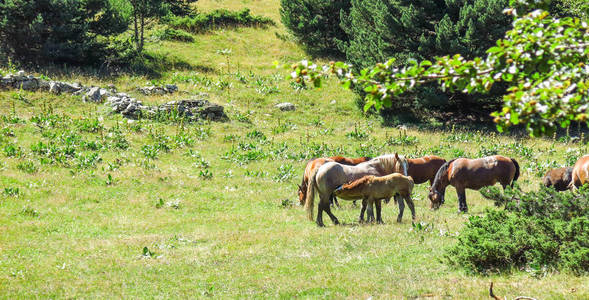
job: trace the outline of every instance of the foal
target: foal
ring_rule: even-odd
[[[397,222],[401,222],[404,209],[403,199],[406,201],[412,213],[412,220],[416,218],[414,204],[411,198],[411,194],[414,186],[414,182],[411,176],[405,176],[398,173],[394,173],[389,175],[377,177],[372,175],[363,177],[357,180],[339,187],[334,191],[335,195],[343,199],[349,200],[358,199],[363,199],[363,205],[359,220],[362,223],[364,211],[368,206],[368,222],[374,222],[374,215],[372,209],[373,203],[376,203],[376,219],[377,223],[383,223],[381,215],[381,199],[389,199],[395,195],[400,195],[399,206],[399,213],[397,218]]]

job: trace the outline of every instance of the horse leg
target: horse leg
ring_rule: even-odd
[[[353,206],[356,207],[357,207],[356,200],[353,200]]]
[[[375,217],[374,219],[373,203],[373,199],[369,198],[368,200],[367,198],[367,222],[371,223],[374,222]]]
[[[322,219],[322,214],[325,209],[326,205],[329,209],[329,202],[331,197],[329,196],[330,195],[326,196],[320,193],[319,196],[320,196],[320,200],[318,206],[318,211],[317,215],[316,222],[319,227],[323,227],[325,226]]]
[[[362,205],[360,214],[359,219],[359,223],[364,223],[364,214],[366,210],[367,206],[367,202],[366,199],[363,199],[362,201]]]
[[[330,205],[336,207],[340,208],[339,203],[335,195],[333,194],[331,194],[330,197]]]
[[[402,221],[402,217],[404,212],[404,202],[403,198],[398,196],[399,195],[395,195],[394,197],[398,204],[399,208],[399,213],[397,218],[397,222],[400,223]]]
[[[411,211],[412,215],[412,221],[414,221],[416,220],[416,216],[414,202],[412,200],[411,195],[407,195],[409,196],[405,197],[405,201],[406,201],[408,206]]]
[[[335,225],[339,225],[339,221],[338,220],[335,216],[331,211],[331,206],[330,208],[329,202],[327,202],[323,204],[325,206],[321,209],[327,213],[331,220]],[[321,206],[321,203],[320,204]]]
[[[384,223],[381,216],[381,209],[382,199],[377,199],[375,203],[376,207],[376,222],[379,224],[384,224]]]
[[[468,212],[468,209],[466,201],[465,189],[463,188],[456,188],[458,197],[459,211],[462,212]]]

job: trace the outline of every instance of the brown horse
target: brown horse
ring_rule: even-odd
[[[363,222],[363,217],[364,211],[368,206],[368,222],[374,221],[374,215],[372,209],[373,203],[376,203],[376,219],[377,223],[383,223],[381,215],[381,199],[389,199],[395,195],[399,195],[401,199],[399,202],[399,214],[397,218],[397,222],[401,222],[404,210],[403,199],[406,201],[412,213],[412,218],[415,219],[415,211],[414,204],[411,198],[411,194],[414,186],[414,182],[411,176],[404,176],[398,173],[394,173],[388,175],[379,177],[371,175],[363,177],[357,180],[339,187],[335,191],[335,195],[345,200],[363,199],[361,212],[359,222]]]
[[[349,158],[338,156],[332,156],[334,157],[312,159],[308,161],[303,176],[301,185],[298,185],[298,193],[299,197],[300,205],[304,205],[305,202],[309,179],[313,172],[315,170],[327,162],[335,162],[346,165],[354,165],[371,160],[371,157]]]
[[[421,184],[429,181],[431,187],[435,178],[436,174],[439,169],[446,161],[446,160],[440,157],[433,155],[425,156],[420,158],[408,159],[408,167],[407,174],[413,178],[415,184]]]
[[[552,169],[547,172],[543,178],[543,182],[544,186],[549,187],[553,187],[557,191],[564,191],[569,189],[569,185],[572,180],[572,175],[573,167],[564,167],[562,168]]]
[[[572,173],[572,179],[569,185],[571,189],[577,188],[582,186],[589,181],[589,155],[585,155],[577,160],[573,168]]]
[[[437,210],[444,201],[445,190],[448,185],[455,186],[458,196],[459,210],[463,212],[467,212],[468,208],[466,203],[465,188],[476,190],[486,186],[491,186],[498,182],[503,186],[503,188],[517,180],[520,174],[519,165],[515,159],[509,158],[502,156],[497,155],[476,159],[460,158],[452,160],[444,164],[438,171],[428,196],[431,202],[431,207]]]
[[[307,198],[305,202],[305,207],[309,219],[313,220],[314,195],[316,190],[320,198],[318,209],[317,219],[316,221],[318,226],[324,226],[322,219],[322,214],[324,210],[329,216],[334,224],[339,224],[338,220],[333,214],[330,209],[329,200],[335,189],[344,184],[368,175],[382,176],[394,173],[398,173],[407,174],[407,160],[395,154],[393,155],[383,155],[366,162],[353,166],[344,165],[333,162],[328,162],[315,170],[309,180],[307,194]]]
[[[425,157],[411,159],[407,159],[408,163],[408,167],[407,174],[413,178],[415,184],[421,184],[429,181],[431,187],[435,178],[436,174],[439,169],[446,161],[445,159],[434,155],[424,156]],[[395,196],[395,201],[400,204],[400,208],[404,205],[402,200]],[[388,203],[389,199],[384,201]]]

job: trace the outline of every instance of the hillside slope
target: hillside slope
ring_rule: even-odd
[[[516,158],[522,167],[521,186],[528,190],[536,188],[548,167],[571,164],[588,149],[585,144],[553,139],[529,139],[524,136],[504,135],[485,129],[478,131],[454,130],[384,127],[376,116],[365,117],[354,105],[354,95],[330,81],[320,90],[294,90],[285,71],[274,69],[273,61],[292,62],[306,57],[295,43],[277,38],[286,33],[279,21],[279,0],[218,1],[198,0],[198,8],[204,11],[220,7],[236,10],[248,6],[254,13],[274,18],[277,27],[222,29],[196,36],[193,43],[151,42],[147,50],[164,55],[177,66],[169,65],[158,79],[129,75],[113,78],[102,78],[74,73],[63,75],[48,74],[54,79],[104,86],[111,84],[149,104],[163,103],[205,92],[211,101],[224,105],[231,121],[191,123],[148,120],[131,121],[109,112],[104,105],[82,102],[80,96],[56,95],[42,92],[0,91],[0,298],[50,297],[57,298],[207,298],[294,298],[487,298],[489,281],[495,282],[495,294],[508,296],[527,295],[542,299],[589,299],[589,278],[531,269],[490,276],[471,275],[443,264],[445,249],[456,241],[455,234],[470,216],[482,215],[492,204],[475,191],[467,191],[470,214],[457,214],[457,200],[454,188],[448,188],[445,205],[438,211],[430,211],[426,185],[415,186],[414,196],[418,220],[426,229],[413,228],[407,210],[402,224],[395,223],[398,208],[392,202],[382,208],[385,225],[357,225],[359,209],[346,202],[333,212],[346,225],[318,228],[307,219],[295,193],[308,158],[333,155],[368,156],[397,152],[412,157],[435,153],[448,159],[460,156],[478,157],[497,153]],[[142,96],[135,88],[151,84],[177,83],[180,93],[162,96]],[[287,101],[296,105],[296,111],[281,112],[273,105]]]

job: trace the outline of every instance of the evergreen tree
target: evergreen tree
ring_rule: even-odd
[[[338,49],[337,44],[338,40],[347,41],[346,33],[340,28],[340,13],[349,11],[350,4],[350,0],[281,0],[281,8],[280,10],[282,22],[286,27],[304,46],[308,52],[315,55],[328,56],[340,56],[344,54]]]
[[[459,53],[468,58],[483,55],[485,51],[509,29],[511,18],[501,13],[507,5],[507,0],[421,0],[417,1],[403,0],[352,0],[349,13],[341,15],[341,24],[349,40],[338,43],[340,48],[346,55],[347,61],[358,70],[396,57],[396,63],[401,66],[407,64],[410,59],[421,60],[449,54]],[[410,94],[402,95],[410,98],[414,101],[396,101],[408,107],[419,108],[423,106],[443,106],[451,104],[458,106],[479,109],[486,104],[498,103],[496,93],[483,99],[476,95],[472,96],[444,93],[438,88],[426,85]],[[397,114],[400,107],[396,106],[384,114],[393,112]]]
[[[87,64],[98,61],[104,46],[98,41],[98,37],[122,32],[127,29],[127,24],[111,6],[109,0],[69,0],[65,1],[51,0],[6,0],[0,2],[0,50],[10,58],[27,62],[63,62],[79,64]]]

